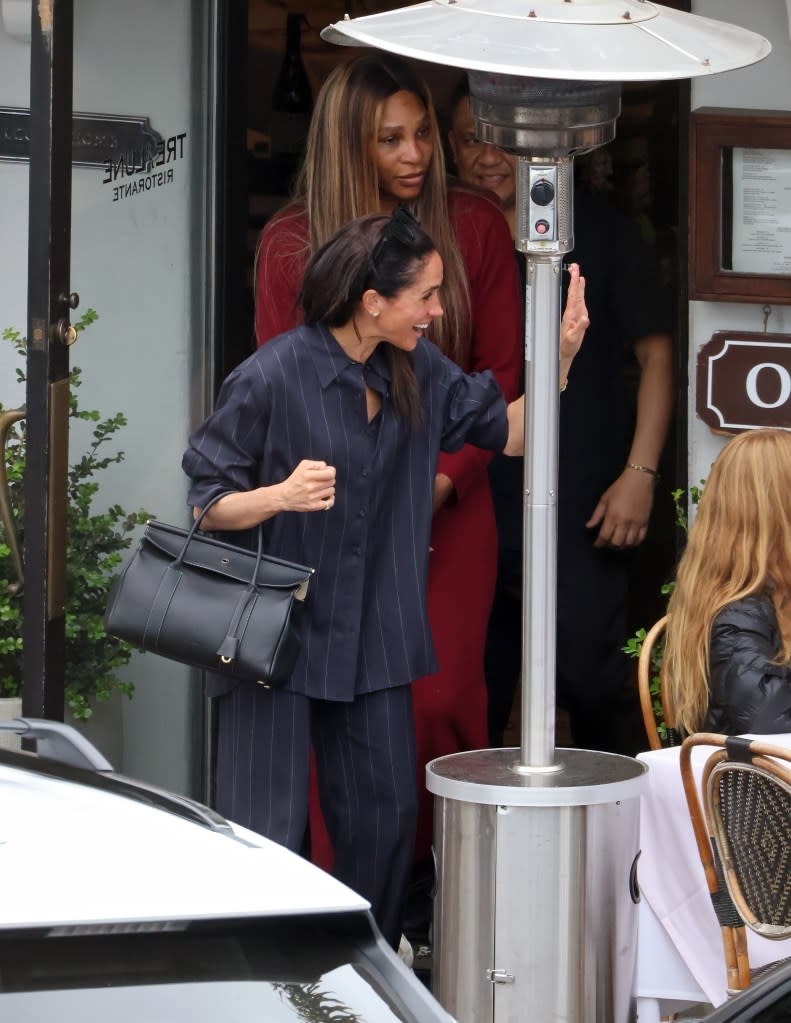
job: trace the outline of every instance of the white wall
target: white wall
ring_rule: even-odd
[[[744,69],[692,80],[691,110],[704,106],[784,110],[791,109],[791,44],[788,9],[782,0],[755,0],[747,5],[739,0],[692,0],[693,13],[740,25],[766,37],[772,44],[772,52],[764,61]],[[695,415],[695,368],[698,349],[718,330],[728,329],[759,332],[764,330],[762,305],[724,302],[691,302],[689,320],[690,339],[688,408],[689,434],[688,469],[690,484],[706,477],[712,461],[727,438],[715,435]],[[791,308],[774,305],[767,329],[775,333],[791,332]]]
[[[27,251],[28,163],[0,162],[0,222],[2,233],[0,248],[0,329],[11,327],[24,332],[27,311]],[[30,51],[28,43],[7,34],[0,23],[0,105],[25,108],[29,105]],[[12,407],[24,402],[23,390],[15,384],[15,369],[19,362],[12,354],[9,346],[0,344],[0,403]]]

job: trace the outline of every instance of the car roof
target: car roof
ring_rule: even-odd
[[[95,776],[91,772],[49,764],[36,756],[3,752],[0,758],[0,875],[5,882],[0,908],[0,930],[12,928],[107,925],[123,922],[147,923],[296,914],[366,911],[370,905],[354,892],[301,857],[272,842],[236,826],[212,828],[115,791],[112,775]],[[119,788],[131,789],[128,780],[120,780]]]

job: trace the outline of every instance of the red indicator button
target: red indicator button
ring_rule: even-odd
[[[538,220],[535,224],[535,229],[536,233],[542,235],[548,232],[550,226],[547,221],[542,219],[543,220]]]

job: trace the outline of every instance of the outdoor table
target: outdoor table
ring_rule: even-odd
[[[711,903],[688,812],[679,765],[680,747],[644,752],[637,757],[649,767],[647,785],[641,796],[639,882],[641,897],[639,915],[638,952],[634,991],[638,1003],[639,1023],[649,1023],[660,1018],[658,1001],[680,1000],[685,1002],[706,1001],[718,1006],[727,999],[725,966],[720,929]],[[747,943],[752,969],[791,955],[791,940],[775,941],[761,937],[747,928]],[[699,786],[704,764],[715,748],[702,746],[692,749],[692,768]],[[779,746],[791,747],[791,733],[757,737]],[[663,1004],[662,1015],[670,1010]]]

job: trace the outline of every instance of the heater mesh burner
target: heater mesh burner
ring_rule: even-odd
[[[527,77],[489,72],[469,71],[470,94],[488,103],[522,107],[565,107],[609,106],[619,101],[620,87],[618,83],[581,81]]]
[[[620,84],[531,78],[485,72],[469,71],[471,109],[476,120],[478,138],[519,155],[555,158],[591,150],[611,141],[615,134],[615,122],[620,112]]]

